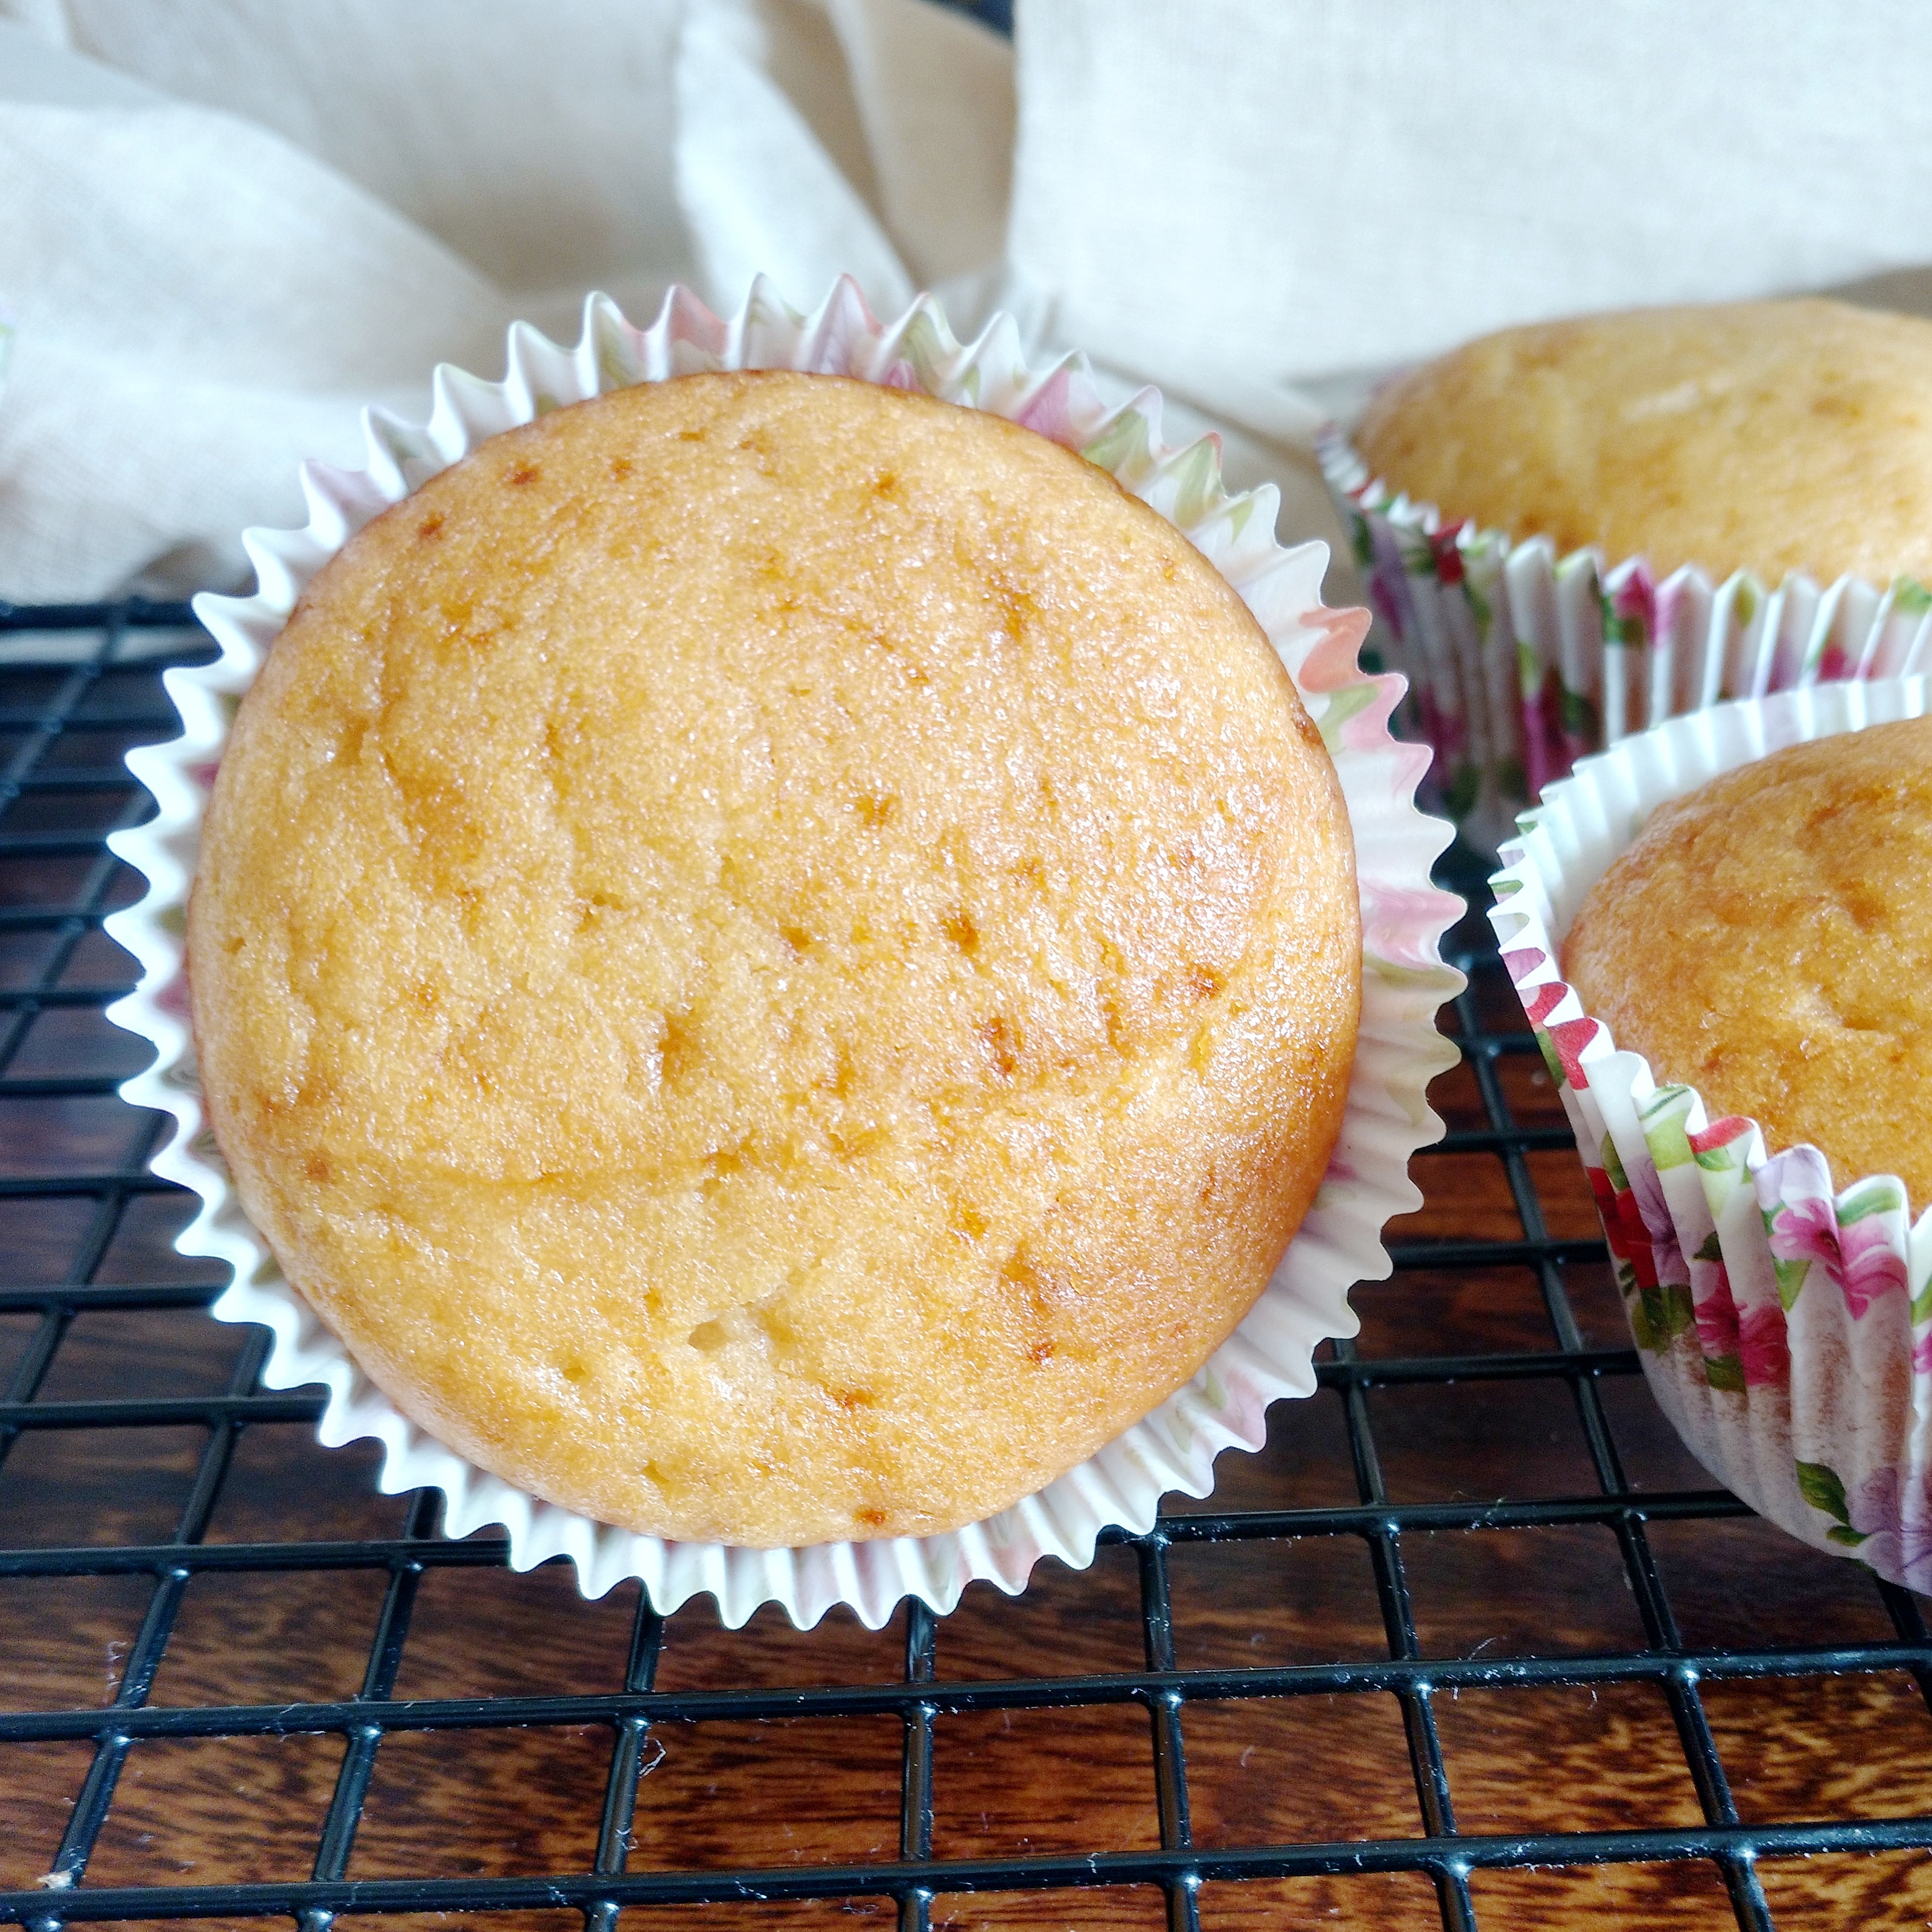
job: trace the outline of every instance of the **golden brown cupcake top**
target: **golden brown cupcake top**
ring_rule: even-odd
[[[189,927],[199,1061],[212,1119],[248,1208],[297,1286],[394,1402],[447,1443],[520,1486],[615,1524],[676,1537],[769,1545],[940,1530],[998,1510],[1090,1454],[1191,1376],[1252,1304],[1315,1192],[1339,1126],[1352,1054],[1360,959],[1350,834],[1334,770],[1269,643],[1232,589],[1174,529],[1074,454],[994,416],[839,378],[703,376],[613,393],[497,437],[365,528],[314,580],[239,711],[208,812]]]
[[[1718,581],[1742,568],[1772,584],[1796,569],[1826,584],[1849,572],[1882,586],[1900,573],[1932,581],[1932,322],[1816,299],[1635,310],[1508,330],[1478,340],[1388,385],[1374,398],[1354,440],[1372,470],[1393,488],[1518,541],[1546,535],[1562,553],[1598,544],[1612,563],[1642,554],[1659,575],[1695,562]]]
[[[1932,1205],[1932,717],[1876,726],[1792,747],[1724,775],[1658,811],[1588,896],[1562,946],[1563,971],[1588,1013],[1606,1023],[1618,1046],[1643,1054],[1658,1080],[1694,1085],[1713,1117],[1741,1114],[1758,1120],[1772,1150],[1810,1143],[1826,1153],[1838,1188],[1864,1174],[1898,1175],[1916,1210]]]

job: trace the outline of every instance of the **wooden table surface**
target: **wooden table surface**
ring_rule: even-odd
[[[604,1697],[637,1677],[635,1586],[587,1603],[562,1565],[516,1576],[493,1560],[358,1567],[332,1546],[404,1536],[412,1499],[380,1496],[371,1446],[322,1450],[310,1424],[238,1409],[212,1463],[206,1406],[250,1386],[249,1334],[206,1317],[207,1266],[173,1256],[179,1197],[50,1184],[139,1168],[149,1125],[106,1092],[58,1094],[33,1084],[124,1074],[142,1057],[91,1004],[15,1000],[0,1088],[0,1369],[13,1404],[63,1405],[90,1426],[5,1427],[0,1475],[0,1709],[14,1713],[296,1708],[353,1699],[372,1684],[389,1700]],[[608,1721],[534,1722],[515,1705],[455,1727],[219,1735],[122,1735],[92,1714],[33,1736],[0,1726],[0,1893],[32,1892],[34,1911],[82,1914],[98,1888],[302,1882],[328,1859],[350,1880],[576,1876],[597,1859],[614,1734]],[[786,1715],[655,1722],[643,1740],[628,1871],[874,1865],[899,1855],[906,1726],[892,1710],[830,1715],[808,1700]],[[1707,1814],[1657,1672],[1622,1682],[1438,1687],[1430,1699],[1457,1829],[1478,1838],[1698,1826]],[[1398,1698],[1376,1688],[1289,1696],[1191,1696],[1178,1706],[1194,1845],[1205,1849],[1409,1839],[1425,1829]],[[942,1708],[932,1722],[932,1856],[956,1862],[1157,1850],[1162,1831],[1150,1703],[1116,1696],[1063,1708]],[[1706,1677],[1697,1690],[1738,1818],[1747,1826],[1922,1818],[1932,1811],[1932,1711],[1904,1656],[1849,1673]],[[1399,1544],[1418,1656],[1441,1660],[1642,1655],[1647,1634],[1616,1535],[1598,1522],[1402,1531]],[[1370,1537],[1349,1532],[1172,1543],[1165,1556],[1175,1668],[1184,1673],[1387,1660],[1393,1641]],[[1915,1607],[1850,1561],[1813,1553],[1749,1516],[1694,1516],[1648,1526],[1656,1579],[1688,1652],[1892,1645]],[[1389,1506],[1600,1496],[1572,1382],[1558,1376],[1375,1385],[1363,1394]],[[1118,1544],[1082,1574],[1046,1563],[1017,1600],[977,1586],[935,1630],[930,1667],[938,1685],[1143,1674],[1149,1666],[1138,1552]],[[874,1634],[841,1611],[802,1634],[770,1613],[728,1632],[705,1599],[664,1622],[651,1682],[660,1694],[896,1684],[907,1670],[907,1617]],[[1450,1258],[1357,1290],[1361,1359],[1548,1352],[1552,1322],[1532,1268]],[[1697,1858],[1474,1871],[1468,1896],[1483,1927],[1729,1927],[1738,1922],[1717,1864]],[[1216,1496],[1176,1512],[1351,1509],[1366,1494],[1340,1388],[1276,1408],[1265,1450],[1222,1457]],[[1759,1859],[1768,1922],[1782,1928],[1932,1924],[1932,1864],[1913,1849]],[[1210,1880],[1198,1900],[1204,1927],[1428,1928],[1442,1922],[1430,1877],[1396,1872]],[[1154,1927],[1169,1922],[1157,1885],[968,1893],[938,1885],[929,1912],[935,1927]],[[1520,1241],[1524,1232],[1498,1154],[1480,1147],[1420,1159],[1426,1204],[1390,1232],[1400,1243]],[[1710,1489],[1634,1375],[1594,1379],[1630,1487],[1661,1494]],[[0,988],[103,988],[125,978],[125,960],[86,925],[0,932]],[[890,1898],[632,1906],[631,1928],[825,1928],[897,1918]],[[1526,1155],[1552,1236],[1591,1240],[1598,1230],[1574,1154],[1544,1147]],[[86,886],[87,854],[7,856],[0,836],[0,904],[42,907]],[[126,795],[24,788],[0,836],[110,821]],[[1583,1260],[1561,1270],[1586,1346],[1627,1350],[1629,1337],[1605,1268]],[[42,1891],[84,1791],[102,1796],[104,1756],[117,1771],[78,1888]],[[1538,1061],[1510,1054],[1498,1070],[1520,1125],[1562,1124]],[[190,1550],[308,1548],[285,1568],[171,1568],[165,1547],[185,1530]],[[389,1915],[389,1926],[580,1927],[580,1911]],[[145,728],[109,718],[87,746],[69,734],[38,754],[98,770]],[[1486,1124],[1468,1065],[1439,1081],[1434,1097],[1453,1130]],[[359,1823],[322,1844],[347,1753],[368,1769]],[[165,1398],[194,1412],[124,1426],[84,1406]],[[1521,1027],[1493,968],[1477,989],[1492,1024]],[[202,1923],[290,1924],[290,1916],[223,1913]],[[162,1552],[132,1570],[112,1567],[125,1546]]]

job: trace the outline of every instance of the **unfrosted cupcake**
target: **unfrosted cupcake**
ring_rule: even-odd
[[[311,581],[236,718],[210,803],[188,929],[199,1064],[213,1124],[247,1208],[292,1280],[400,1409],[468,1459],[534,1494],[636,1533],[766,1547],[947,1532],[1004,1509],[1091,1455],[1188,1381],[1252,1307],[1316,1196],[1340,1129],[1354,1046],[1362,956],[1350,826],[1332,761],[1268,639],[1233,589],[1176,528],[1090,463],[1029,428],[916,392],[823,374],[708,373],[617,390],[496,436],[361,530]]]
[[[1480,843],[1494,839],[1516,808],[1586,752],[1704,704],[1841,677],[1901,675],[1928,660],[1926,577],[1932,577],[1932,323],[1818,299],[1640,310],[1512,329],[1480,340],[1384,386],[1348,440],[1330,435],[1324,462],[1418,697],[1418,723],[1439,753],[1444,795]]]
[[[1840,682],[1717,706],[1628,739],[1555,785],[1506,850],[1493,918],[1510,970],[1577,1135],[1647,1379],[1690,1448],[1714,1474],[1778,1524],[1820,1548],[1850,1551],[1882,1576],[1920,1590],[1932,1586],[1932,1459],[1921,1420],[1932,1406],[1932,679]]]
[[[1881,584],[1901,573],[1932,578],[1932,322],[1816,299],[1641,310],[1510,329],[1481,338],[1382,388],[1353,434],[1364,462],[1390,489],[1436,506],[1444,521],[1504,531],[1516,542],[1546,537],[1560,556],[1592,545],[1612,561],[1642,556],[1657,579],[1694,565],[1716,582],[1741,569],[1771,584],[1798,572],[1822,584],[1850,574]]]
[[[170,1115],[176,1125],[154,1159],[154,1172],[193,1190],[202,1208],[178,1240],[182,1252],[217,1258],[234,1271],[212,1312],[218,1319],[260,1324],[274,1335],[262,1379],[272,1388],[322,1383],[328,1392],[317,1432],[325,1444],[372,1437],[383,1445],[382,1484],[387,1491],[436,1486],[448,1534],[506,1527],[513,1568],[567,1556],[587,1595],[641,1580],[654,1604],[667,1614],[700,1592],[717,1597],[720,1617],[733,1628],[774,1601],[806,1627],[836,1602],[880,1627],[908,1595],[944,1612],[976,1580],[1013,1592],[1044,1556],[1083,1568],[1093,1560],[1097,1539],[1110,1526],[1142,1531],[1154,1522],[1164,1492],[1205,1496],[1217,1456],[1232,1445],[1258,1448],[1270,1403],[1312,1392],[1312,1354],[1321,1339],[1354,1331],[1346,1293],[1355,1281],[1385,1276],[1390,1265],[1381,1230],[1419,1198],[1406,1172],[1408,1154],[1442,1130],[1426,1102],[1428,1082],[1453,1057],[1433,1023],[1443,998],[1462,982],[1440,962],[1441,932],[1460,909],[1428,884],[1448,832],[1414,809],[1417,751],[1390,736],[1395,680],[1364,674],[1356,662],[1366,614],[1327,610],[1319,604],[1323,557],[1318,545],[1289,550],[1276,544],[1262,498],[1228,497],[1210,440],[1176,448],[1164,441],[1160,400],[1148,392],[1111,405],[1076,357],[1031,369],[1009,320],[992,322],[970,344],[952,334],[931,296],[882,324],[868,312],[855,286],[844,280],[808,315],[797,314],[755,284],[744,308],[729,318],[675,290],[649,327],[635,327],[601,297],[586,302],[582,340],[572,348],[551,343],[520,324],[509,332],[508,370],[500,382],[440,369],[430,421],[421,427],[372,410],[366,467],[309,466],[307,527],[244,538],[260,580],[245,599],[203,597],[196,610],[221,647],[216,661],[169,676],[184,728],[179,739],[130,754],[130,766],[154,795],[157,814],[140,828],[113,836],[118,854],[146,874],[149,890],[138,904],[110,915],[110,931],[140,961],[137,989],[110,1013],[150,1042],[155,1063],[124,1088],[130,1102]],[[290,1286],[273,1253],[238,1205],[234,1178],[212,1132],[189,1027],[181,940],[212,780],[227,758],[242,704],[283,650],[282,634],[333,560],[394,512],[388,527],[426,549],[463,540],[437,496],[436,480],[494,448],[518,448],[519,431],[563,423],[571,406],[676,378],[766,370],[915,392],[903,406],[917,415],[925,399],[963,405],[1058,446],[1047,458],[1068,465],[1130,516],[1148,513],[1171,526],[1176,580],[1204,564],[1239,608],[1221,607],[1250,652],[1255,632],[1241,628],[1250,616],[1333,762],[1358,859],[1362,1020],[1334,1151],[1304,1220],[1246,1317],[1191,1378],[1082,1462],[996,1514],[948,1532],[865,1534],[785,1549],[690,1541],[647,1534],[598,1520],[515,1486],[465,1459],[404,1416]],[[441,599],[449,660],[424,688],[465,691],[471,716],[520,706],[488,672],[491,614],[459,572]],[[441,730],[449,784],[487,791],[549,772],[562,802],[573,764],[572,719],[522,747],[518,773],[502,772],[479,749],[488,736]],[[886,827],[907,829],[905,791],[836,795],[834,861],[860,863]],[[1130,856],[1151,877],[1200,869],[1244,809],[1226,793],[1210,797],[1205,842],[1136,840]],[[1033,542],[1023,518],[1000,568],[985,645],[1022,650],[1032,632],[1031,594],[1011,566]],[[865,664],[899,677],[910,690],[934,669],[892,643],[855,632],[826,672],[834,698]],[[1010,936],[989,934],[970,904],[950,899],[932,922],[934,957],[964,970]],[[1213,1004],[1218,969],[1206,929],[1168,934],[1190,967],[1168,981],[1164,996],[1198,1009]],[[705,1045],[668,1025],[627,1030],[622,1042],[646,1089],[652,1064],[659,1076],[691,1072],[686,1046]],[[782,466],[754,434],[726,440],[746,471],[733,542],[756,544],[765,465]],[[727,1362],[744,1343],[761,1346],[759,1307],[712,1310],[685,1339]],[[629,914],[628,889],[605,883],[584,892],[574,918],[538,932],[538,947]],[[1022,1083],[1028,1070],[1027,1038],[989,1024],[969,1042],[976,1068]],[[782,1168],[812,1150],[719,1146],[712,1182]],[[1009,1283],[1024,1310],[1036,1296],[1042,1327],[1079,1312],[1055,1305],[1065,1276],[1051,1265]],[[1177,632],[1143,695],[1151,712],[1167,716],[1178,694],[1175,666],[1194,648]],[[1214,1024],[1188,1033],[1178,1060],[1163,1064],[1183,1084],[1211,1068],[1220,1045]],[[964,729],[996,737],[1012,721],[1010,692],[996,688],[968,710]],[[383,750],[387,730],[318,734],[317,757]],[[886,512],[916,514],[920,492],[898,493],[876,472],[856,496]],[[518,479],[529,452],[490,484],[502,501],[526,498],[536,524],[542,473]],[[603,519],[615,555],[666,532],[630,517]],[[500,1056],[520,1078],[560,1036],[536,1030]],[[1098,796],[1122,778],[1106,760],[1078,760],[1072,790]],[[1059,1166],[1050,1132],[1029,1149],[1024,1185],[1050,1184]],[[809,921],[784,920],[774,959],[810,956],[815,936]],[[1054,994],[1079,1000],[1078,962],[1052,954],[1045,962]],[[1013,517],[999,491],[982,492],[964,507],[988,529]],[[605,452],[611,458],[601,491],[619,492],[638,475],[634,452]],[[444,856],[458,871],[490,855],[488,838],[461,836]],[[1219,754],[1184,744],[1168,775],[1176,784]],[[1138,622],[1159,622],[1174,586],[1158,572]],[[1173,1199],[1158,1187],[1114,1206],[1117,1223]],[[1044,850],[1019,850],[1015,894],[1033,890]],[[1238,1176],[1219,1162],[1200,1175],[1196,1204]],[[501,921],[502,907],[474,880],[472,916]],[[891,574],[908,596],[927,574],[915,558]],[[1028,761],[1010,760],[1000,773],[982,773],[976,782],[1018,783]],[[439,786],[400,767],[427,812]],[[739,910],[748,920],[778,910],[748,890]],[[955,854],[943,836],[920,855],[942,871]],[[559,1186],[568,1176],[548,1169],[524,1177],[533,1193]],[[341,652],[339,668],[367,670],[379,655]],[[1098,702],[1116,710],[1121,697],[1116,679],[1102,679]],[[400,1113],[412,1073],[398,1062],[394,1098]],[[947,1238],[987,1238],[966,1214]],[[1162,1110],[1135,1103],[1129,1136]],[[620,634],[638,614],[618,600],[613,629]],[[901,895],[890,908],[897,922],[920,910]],[[394,974],[401,962],[369,962],[374,980]],[[862,1414],[863,1384],[838,1382]],[[836,1058],[824,1068],[836,1098],[844,1081]],[[309,842],[317,864],[334,863],[332,845]],[[559,1353],[558,1374],[594,1365]],[[908,1171],[909,1184],[930,1188],[944,1178]],[[395,680],[392,694],[404,707],[412,680]],[[868,751],[867,734],[845,735],[856,755]],[[489,544],[472,545],[486,581]],[[591,1044],[561,1036],[561,1058]],[[1225,876],[1208,895],[1246,890]],[[753,764],[761,742],[755,731],[742,741]],[[472,814],[472,833],[487,831],[489,814]],[[465,1057],[490,1076],[489,1054]],[[394,1216],[394,1232],[406,1245],[409,1229]],[[827,580],[842,595],[849,572]],[[632,463],[630,478],[618,475],[618,458]],[[588,719],[593,730],[608,729],[602,716]]]

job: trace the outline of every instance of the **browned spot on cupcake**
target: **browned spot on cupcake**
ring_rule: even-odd
[[[1010,642],[1017,644],[1024,642],[1028,628],[1037,622],[1040,614],[1035,600],[1025,590],[994,577],[990,586],[993,599],[999,614],[1000,629]]]
[[[945,916],[941,922],[942,928],[946,937],[961,952],[970,956],[978,952],[980,932],[970,914],[960,909]]]
[[[996,1016],[978,1028],[978,1036],[986,1048],[997,1072],[1003,1078],[1010,1078],[1018,1068],[1017,1031],[1005,1018]]]
[[[875,1406],[876,1398],[871,1389],[861,1387],[832,1391],[832,1399],[837,1406],[848,1414]]]
[[[960,1202],[955,1204],[951,1218],[951,1225],[955,1231],[969,1240],[977,1240],[987,1232],[989,1224],[986,1216],[969,1203]]]
[[[695,1073],[704,1056],[696,1028],[688,1014],[667,1015],[659,1050],[660,1062],[663,1078],[674,1084]]]
[[[417,527],[416,536],[419,541],[431,541],[439,538],[445,526],[446,519],[441,512],[434,512],[422,520]]]
[[[515,487],[526,486],[538,480],[541,475],[540,469],[535,464],[521,464],[510,472],[506,480],[510,485]]]
[[[626,456],[619,455],[612,458],[610,466],[610,473],[614,478],[621,479],[628,477],[633,473],[634,466],[632,459]]]
[[[1200,962],[1190,962],[1186,969],[1185,976],[1187,989],[1196,1003],[1211,998],[1222,991],[1225,983],[1225,976],[1212,967]]]
[[[304,1172],[308,1179],[318,1184],[326,1184],[332,1179],[332,1170],[328,1159],[318,1151],[308,1155],[304,1161]]]
[[[868,829],[882,829],[890,820],[899,802],[895,796],[861,793],[855,801],[855,808],[861,823]]]
[[[760,426],[738,439],[735,448],[753,458],[756,468],[764,476],[772,476],[778,472],[774,440],[770,430]]]
[[[885,1512],[874,1507],[867,1506],[854,1511],[855,1523],[866,1528],[875,1529],[884,1527],[887,1520]]]

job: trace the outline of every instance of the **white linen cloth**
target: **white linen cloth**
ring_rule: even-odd
[[[962,327],[1002,305],[1020,316],[1031,347],[1084,346],[1120,381],[1153,380],[1186,401],[1168,430],[1221,425],[1232,480],[1280,484],[1284,537],[1333,532],[1306,450],[1319,412],[1377,370],[1505,322],[1636,302],[1750,296],[1870,279],[1888,299],[1924,308],[1932,255],[1932,14],[1911,0],[1463,0],[1453,11],[1387,0],[1020,0],[1015,46],[924,0],[0,0],[0,294],[14,332],[0,411],[0,597],[33,602],[245,580],[236,535],[247,523],[298,523],[298,460],[358,460],[364,402],[422,416],[436,360],[499,373],[504,326],[518,315],[571,340],[584,291],[604,287],[642,320],[678,278],[728,309],[760,269],[801,308],[850,271],[882,314],[936,285]]]

